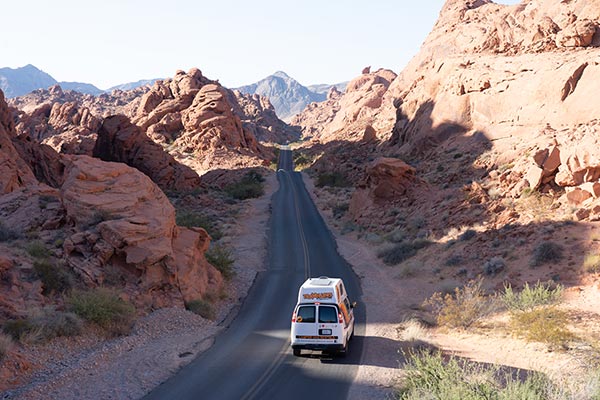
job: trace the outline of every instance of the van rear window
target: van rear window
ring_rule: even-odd
[[[300,306],[298,309],[297,316],[297,322],[304,323],[314,323],[315,321],[315,306],[313,305],[308,305],[304,306]]]
[[[319,309],[319,322],[322,323],[337,323],[338,321],[337,317],[338,317],[336,308],[332,306],[320,306]]]

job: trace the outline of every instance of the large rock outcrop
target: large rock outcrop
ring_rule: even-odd
[[[195,231],[175,226],[175,209],[164,194],[146,175],[122,163],[109,163],[85,156],[73,156],[68,164],[61,192],[68,222],[75,225],[76,232],[65,240],[65,250],[70,264],[90,286],[102,284],[105,278],[105,267],[109,265],[133,269],[138,285],[135,289],[143,293],[156,293],[156,297],[151,300],[153,306],[162,306],[176,302],[175,292],[180,291],[185,302],[196,299],[209,288],[218,289],[222,283],[220,275],[204,258],[203,252],[207,249],[209,237],[201,228]],[[179,273],[180,269],[189,280],[183,288],[179,286]],[[190,247],[180,245],[182,241]],[[157,291],[163,291],[160,297]]]
[[[200,185],[200,178],[193,170],[179,163],[159,145],[151,140],[137,125],[132,124],[126,116],[122,115],[106,117],[98,131],[98,136],[93,151],[93,155],[105,161],[121,162],[138,169],[149,177],[164,190],[190,190],[196,188]]]

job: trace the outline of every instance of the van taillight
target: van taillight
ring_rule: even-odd
[[[338,313],[338,319],[340,324],[343,323],[343,318],[342,313]]]
[[[296,321],[296,312],[294,312],[292,316],[292,323],[295,323]]]

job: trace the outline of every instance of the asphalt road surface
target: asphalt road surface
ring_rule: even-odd
[[[241,400],[260,399],[310,400],[327,399],[347,399],[348,391],[356,375],[362,352],[365,320],[365,310],[360,301],[361,294],[358,280],[344,259],[337,253],[335,241],[306,190],[301,175],[293,170],[292,151],[281,150],[278,168],[279,190],[273,195],[269,237],[269,265],[267,270],[258,275],[237,316],[226,330],[217,337],[213,346],[144,398],[148,399]],[[318,352],[303,351],[301,357],[293,357],[289,339],[291,317],[299,288],[307,277],[318,277],[322,275],[343,278],[351,302],[357,300],[355,333],[346,358],[326,356]]]

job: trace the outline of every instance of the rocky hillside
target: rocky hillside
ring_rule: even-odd
[[[152,87],[139,87],[128,91],[116,90],[96,96],[61,89],[58,85],[45,89],[39,89],[27,95],[11,99],[8,103],[18,110],[19,122],[16,127],[18,133],[47,144],[62,153],[92,155],[99,129],[105,119],[113,115],[122,114],[138,126],[143,134],[162,146],[179,163],[183,163],[201,175],[213,169],[229,169],[268,164],[272,157],[271,152],[258,141],[276,143],[296,140],[299,136],[299,130],[289,126],[277,118],[272,106],[267,99],[258,95],[246,95],[230,90],[203,76],[199,70],[194,69],[187,73],[180,71],[171,79],[156,81]]]
[[[142,308],[178,305],[220,290],[223,278],[203,257],[210,239],[203,229],[188,229],[176,225],[174,208],[159,187],[145,174],[122,163],[107,162],[86,156],[60,155],[49,147],[16,135],[12,114],[0,93],[0,138],[2,163],[0,206],[0,271],[3,278],[0,284],[0,317],[3,321],[25,316],[33,308],[62,302],[61,292],[67,285],[79,288],[87,288],[110,284],[117,287]],[[40,272],[41,261],[55,272]],[[115,273],[122,277],[118,281],[110,280]]]
[[[600,88],[595,77],[600,70],[600,3],[584,1],[557,2],[542,0],[524,2],[513,6],[498,5],[490,1],[448,0],[443,8],[438,21],[417,55],[397,77],[390,70],[366,71],[350,83],[346,94],[330,93],[328,101],[308,107],[294,122],[302,126],[308,152],[319,158],[312,167],[316,174],[337,174],[356,188],[348,194],[346,219],[384,236],[396,231],[409,233],[406,239],[422,237],[445,238],[458,230],[475,229],[489,247],[478,245],[474,261],[466,263],[469,277],[476,275],[485,259],[505,254],[507,250],[492,244],[494,237],[506,227],[523,242],[521,248],[531,251],[544,237],[545,230],[561,230],[559,221],[571,220],[594,225],[600,218],[600,180],[600,129],[594,95]],[[526,261],[518,256],[496,279],[515,278]],[[579,279],[580,270],[559,273],[565,279]],[[562,268],[558,265],[543,278],[551,278]],[[585,248],[589,244],[581,242],[576,245]]]
[[[314,91],[302,85],[282,71],[278,71],[262,80],[253,84],[236,88],[241,92],[247,94],[258,94],[262,96],[267,97],[272,104],[278,117],[285,121],[287,121],[295,115],[301,112],[309,104],[315,102],[320,102],[325,100],[327,90],[334,85],[329,85],[326,90],[322,87],[327,85],[316,85],[318,91]]]

